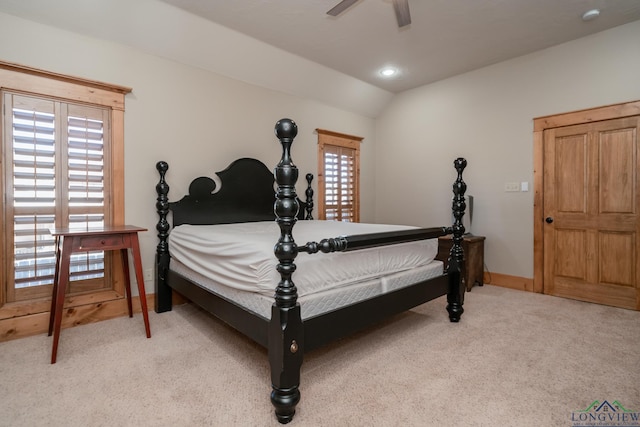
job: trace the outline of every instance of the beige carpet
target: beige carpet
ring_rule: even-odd
[[[448,321],[443,297],[366,331],[305,356],[301,388],[302,399],[291,426],[572,426],[571,413],[587,408],[595,400],[619,401],[627,408],[640,412],[640,313],[486,285],[467,294],[463,319],[458,325]],[[57,364],[50,365],[51,338],[44,335],[0,343],[0,426],[277,426],[269,399],[270,385],[266,351],[191,305],[181,305],[168,314],[150,314],[152,338],[146,340],[141,315],[62,330]]]

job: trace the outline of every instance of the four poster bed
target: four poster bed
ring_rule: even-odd
[[[453,185],[453,213],[455,221],[452,227],[425,228],[312,220],[312,175],[307,175],[306,202],[298,199],[295,187],[299,172],[291,160],[290,149],[297,132],[297,125],[287,118],[276,122],[275,132],[282,146],[282,157],[273,173],[256,159],[240,159],[218,174],[221,184],[217,192],[215,180],[205,177],[197,178],[190,185],[189,194],[179,201],[170,203],[165,175],[169,167],[165,161],[156,163],[161,178],[156,187],[159,241],[156,257],[156,312],[171,311],[171,292],[175,290],[266,348],[271,368],[272,393],[271,400],[280,423],[292,421],[299,398],[300,370],[304,353],[433,299],[447,294],[447,311],[452,322],[458,322],[463,312],[464,287],[461,283],[463,259],[462,242],[466,184],[461,177],[467,161],[460,158],[453,162],[458,176]],[[454,235],[448,271],[443,273],[442,262],[434,260],[437,250],[437,237],[450,233]],[[173,216],[173,230],[166,219],[170,210]],[[274,193],[274,174],[277,187]]]

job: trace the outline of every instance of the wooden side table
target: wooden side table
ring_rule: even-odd
[[[483,285],[484,259],[484,245],[485,237],[468,234],[463,237],[464,264],[462,273],[464,282],[466,285],[466,290],[470,291],[474,284]],[[438,242],[438,252],[436,259],[443,261],[445,265],[445,270],[448,266],[448,259],[450,250],[453,244],[452,235],[439,237]]]
[[[70,266],[70,257],[73,252],[82,252],[98,250],[119,250],[121,254],[125,280],[125,288],[128,307],[129,317],[133,316],[132,308],[130,278],[127,249],[132,250],[135,271],[147,338],[151,338],[139,245],[138,232],[147,231],[147,229],[128,225],[123,226],[108,226],[86,230],[63,228],[50,229],[51,235],[55,237],[56,255],[56,263],[48,335],[51,336],[53,331],[53,345],[51,363],[56,363],[57,350],[62,318],[65,291],[69,280]]]

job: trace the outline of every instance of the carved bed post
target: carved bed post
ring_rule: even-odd
[[[298,249],[291,232],[296,221],[299,208],[295,187],[298,176],[298,170],[291,160],[290,149],[297,132],[297,125],[291,119],[282,119],[276,123],[275,132],[283,148],[282,158],[275,169],[275,177],[277,188],[274,210],[281,233],[280,237],[274,249],[275,254],[279,261],[277,268],[281,278],[276,288],[268,335],[268,351],[271,370],[272,388],[271,399],[278,421],[283,424],[291,421],[295,413],[295,408],[300,399],[299,385],[304,343],[300,306],[297,300],[297,290],[291,277],[296,268],[294,262]]]
[[[465,287],[462,283],[462,276],[461,272],[464,264],[464,257],[462,245],[463,237],[465,230],[462,221],[466,207],[465,199],[466,185],[462,178],[462,174],[467,165],[467,161],[463,158],[457,158],[454,162],[454,166],[458,174],[457,178],[453,185],[453,191],[454,195],[452,204],[452,208],[454,219],[454,223],[452,228],[453,234],[453,245],[450,251],[448,262],[449,290],[447,296],[448,303],[447,308],[451,322],[458,322],[464,310],[463,308]]]
[[[306,174],[307,188],[305,192],[306,198],[306,203],[305,208],[306,214],[304,220],[313,220],[312,212],[314,207],[313,198],[314,193],[311,184],[314,176],[310,173]]]
[[[167,240],[170,226],[167,220],[167,216],[169,211],[169,203],[168,198],[169,186],[165,180],[165,175],[169,167],[168,162],[160,161],[155,165],[160,175],[160,180],[156,186],[157,198],[156,209],[159,216],[159,220],[156,226],[158,233],[159,241],[157,248],[155,263],[155,311],[159,313],[171,310],[172,306],[171,298],[172,294],[171,288],[167,285],[166,280],[170,259]]]

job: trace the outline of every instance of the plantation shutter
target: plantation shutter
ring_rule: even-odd
[[[318,129],[319,146],[318,201],[319,199],[318,215],[319,219],[355,222],[359,222],[359,151],[361,138]]]
[[[324,151],[324,166],[325,192],[324,203],[325,219],[332,220],[355,222],[355,150],[338,146],[327,145]]]
[[[13,258],[7,269],[14,282],[7,290],[8,301],[15,301],[50,295],[55,266],[55,242],[49,232],[52,227],[86,228],[105,225],[108,203],[105,189],[108,184],[108,152],[105,148],[109,116],[107,109],[66,103],[50,99],[5,93],[3,98],[5,110],[5,140],[11,144],[5,150],[6,172],[7,208],[14,218],[4,231],[12,240],[7,246],[7,253],[12,252]],[[69,292],[102,289],[105,285],[105,252],[72,253]]]

